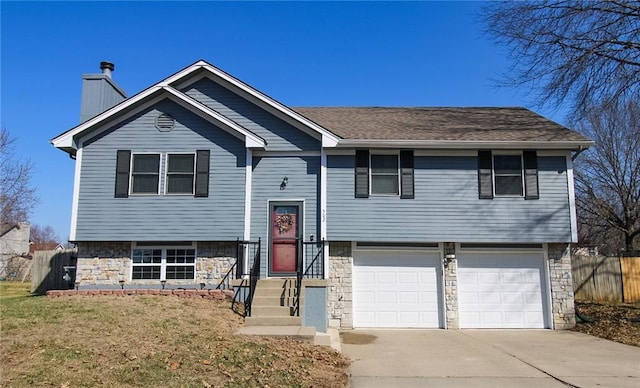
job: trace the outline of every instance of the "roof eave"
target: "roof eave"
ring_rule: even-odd
[[[440,149],[546,149],[579,150],[587,149],[595,143],[587,140],[583,141],[471,141],[449,140],[409,140],[387,139],[343,139],[338,142],[337,147],[342,148],[367,147],[374,148],[411,148]]]

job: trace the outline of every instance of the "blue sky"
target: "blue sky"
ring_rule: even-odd
[[[307,2],[2,2],[0,6],[1,22],[0,92],[1,100],[0,122],[18,140],[16,150],[35,164],[34,182],[41,200],[30,222],[53,226],[63,240],[68,238],[75,162],[49,144],[50,139],[78,124],[82,73],[99,73],[99,62],[106,59],[115,63],[114,80],[131,96],[200,59],[204,59],[288,106],[524,106],[564,124],[564,110],[557,107],[537,108],[523,90],[496,88],[494,80],[508,68],[507,53],[484,36],[477,15],[482,2],[351,2],[347,3]]]

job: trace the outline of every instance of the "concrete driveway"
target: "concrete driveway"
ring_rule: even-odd
[[[345,335],[342,340],[342,352],[353,360],[351,367],[351,386],[359,387],[566,387],[640,387],[640,348],[621,344],[570,331],[525,330],[368,330],[364,331],[346,331],[353,336],[351,342]],[[376,336],[372,343],[365,344],[348,344],[357,341],[360,334]]]

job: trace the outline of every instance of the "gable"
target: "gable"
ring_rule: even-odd
[[[250,101],[208,78],[204,77],[187,86],[182,87],[180,91],[203,104],[237,123],[248,130],[265,139],[266,143],[265,149],[269,151],[287,151],[318,150],[321,145],[321,135],[311,136]]]

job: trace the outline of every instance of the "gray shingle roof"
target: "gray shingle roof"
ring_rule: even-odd
[[[432,141],[466,141],[555,142],[591,142],[587,138],[525,108],[516,107],[462,108],[439,108],[367,107],[301,107],[292,109],[344,139],[359,140],[409,140]]]

